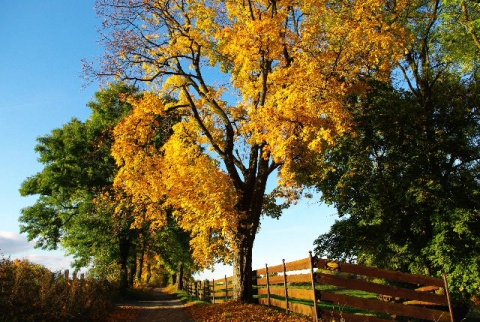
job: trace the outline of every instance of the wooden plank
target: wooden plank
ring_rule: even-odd
[[[387,314],[412,317],[433,321],[442,322],[450,322],[450,316],[449,312],[442,311],[419,307],[411,306],[400,304],[362,298],[322,291],[320,295],[321,301],[328,301],[340,306],[347,306],[370,310],[387,313]]]
[[[270,301],[271,301],[271,305],[279,308],[286,309],[286,305],[285,300],[281,300],[273,298],[271,298]]]
[[[215,298],[216,300],[221,298],[225,298],[226,294],[227,295],[231,295],[231,292],[228,292],[228,294],[227,293],[223,291],[224,292],[215,292]]]
[[[257,279],[257,284],[258,286],[267,285],[267,278],[265,277],[266,278],[261,278]]]
[[[358,314],[359,315],[350,314],[339,311],[322,310],[321,315],[322,318],[327,321],[338,321],[361,322],[391,322],[392,320],[387,319],[383,319],[378,317],[366,315],[362,315]]]
[[[298,274],[294,275],[287,275],[287,279],[288,283],[311,283],[311,274]]]
[[[286,267],[287,272],[288,271],[305,270],[310,268],[310,258],[305,258],[303,259],[285,263]]]
[[[289,288],[289,294],[288,294],[290,298],[302,299],[314,301],[313,295],[313,293],[311,289],[303,289]]]
[[[425,286],[417,288],[416,287],[415,291],[422,292],[432,292],[442,289],[441,287],[435,286]]]
[[[215,286],[215,291],[218,291],[227,289],[231,289],[231,287],[232,285],[219,284]]]
[[[402,302],[404,305],[410,305],[427,306],[437,306],[440,304],[430,302],[414,300],[411,300]]]
[[[283,297],[285,296],[285,292],[284,288],[278,287],[271,287],[270,289],[270,293],[271,295],[275,295]]]
[[[270,274],[283,272],[283,264],[279,264],[281,265],[269,266],[268,269]]]
[[[444,295],[440,295],[432,293],[418,292],[414,290],[410,290],[393,286],[379,284],[360,280],[344,278],[339,276],[317,273],[316,282],[318,283],[358,290],[384,295],[401,298],[409,300],[416,300],[436,303],[438,305],[448,305],[447,299]]]
[[[368,267],[360,265],[344,263],[339,263],[338,270],[342,272],[379,278],[382,278],[394,281],[404,282],[414,284],[427,285],[431,285],[443,287],[444,285],[443,280],[439,278],[430,277],[426,276],[410,274],[396,271],[392,271],[373,267]],[[317,259],[317,268],[322,269],[326,269],[327,264],[332,261],[325,259]]]
[[[297,313],[312,317],[313,316],[315,315],[315,311],[314,313],[315,308],[312,306],[307,305],[305,304],[289,302],[289,310],[294,312]]]
[[[269,279],[270,285],[275,284],[284,284],[284,277],[281,275],[277,275],[279,276],[273,276],[269,277]]]
[[[268,298],[258,298],[258,303],[262,305],[268,305]]]
[[[280,275],[276,275],[278,276],[273,276],[269,277],[269,280],[270,284],[283,284],[284,282],[284,277]],[[263,285],[267,285],[267,278],[262,278],[257,280],[257,285],[261,286]]]
[[[257,289],[257,294],[260,295],[268,295],[268,290],[265,286],[265,288],[261,288]]]
[[[266,268],[263,268],[255,270],[257,271],[257,276],[262,276],[266,274]]]

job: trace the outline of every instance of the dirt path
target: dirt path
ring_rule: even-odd
[[[177,298],[175,294],[170,294],[159,288],[153,289],[153,300],[149,300],[133,301],[120,305],[121,311],[125,312],[123,321],[148,322],[194,322],[184,310],[184,306],[180,299]],[[126,312],[135,312],[134,316],[126,317],[131,315]],[[120,315],[118,318],[122,318]]]

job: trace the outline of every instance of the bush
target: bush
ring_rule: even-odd
[[[84,279],[66,280],[64,275],[59,272],[55,273],[38,264],[33,264],[26,260],[13,260],[2,258],[0,262],[0,321],[33,321],[37,322],[46,321],[97,321],[102,319],[113,305],[110,299],[113,290],[110,284],[103,281],[91,279]]]

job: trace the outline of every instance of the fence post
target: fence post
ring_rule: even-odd
[[[257,296],[253,299],[254,301],[254,303],[258,304],[258,289],[257,284],[258,275],[257,270],[252,270],[252,281],[251,279],[252,287],[252,294]]]
[[[198,299],[203,300],[203,292],[202,281],[197,281],[198,285]]]
[[[64,276],[66,281],[68,282],[69,278],[69,271],[67,268],[64,272]]]
[[[228,282],[226,274],[225,276],[225,302],[229,301],[228,300]]]
[[[215,279],[212,279],[212,303],[215,304]]]
[[[267,289],[267,297],[268,305],[270,308],[271,304],[270,289],[269,272],[268,268],[268,264],[265,264],[266,269],[266,273]]]
[[[284,284],[285,296],[286,312],[288,315],[289,311],[289,307],[288,294],[287,275],[286,272],[286,268],[285,259],[282,259],[283,265]]]
[[[311,280],[311,284],[313,295],[314,318],[314,322],[318,322],[319,320],[318,308],[317,303],[317,292],[315,287],[316,275],[315,269],[317,265],[316,264],[316,258],[312,256],[312,251],[309,251],[310,264]]]
[[[450,296],[446,273],[442,273],[444,283],[445,287],[445,292],[447,297],[448,307],[449,309],[451,322],[455,322],[454,317],[452,305],[451,301]]]
[[[199,298],[198,282],[196,281],[194,281],[195,293],[195,297],[198,298]]]
[[[204,286],[205,299],[207,302],[211,302],[211,301],[210,284],[208,278],[206,281],[205,279]]]

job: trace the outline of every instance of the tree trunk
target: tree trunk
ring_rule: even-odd
[[[138,282],[142,283],[142,275],[144,266],[145,252],[145,242],[144,244],[141,251],[141,252],[139,256],[137,270],[137,275],[136,277]]]
[[[147,266],[146,270],[147,270],[146,280],[146,284],[149,284],[151,277],[151,266],[150,262],[147,262]]]
[[[240,241],[238,251],[234,253],[233,264],[233,277],[234,279],[233,300],[249,303],[253,302],[252,272],[252,252],[255,235],[248,234],[251,236],[244,236],[243,240]]]
[[[180,262],[177,273],[177,278],[176,283],[177,281],[177,287],[179,290],[183,290],[183,264],[181,263]]]
[[[136,258],[133,258],[131,261],[130,266],[129,283],[129,287],[133,288],[135,280],[136,272],[137,269]]]
[[[120,283],[119,287],[120,289],[120,293],[123,295],[126,291],[128,287],[128,259],[131,245],[129,240],[125,238],[120,238],[119,243],[120,256],[119,260],[120,264]]]

